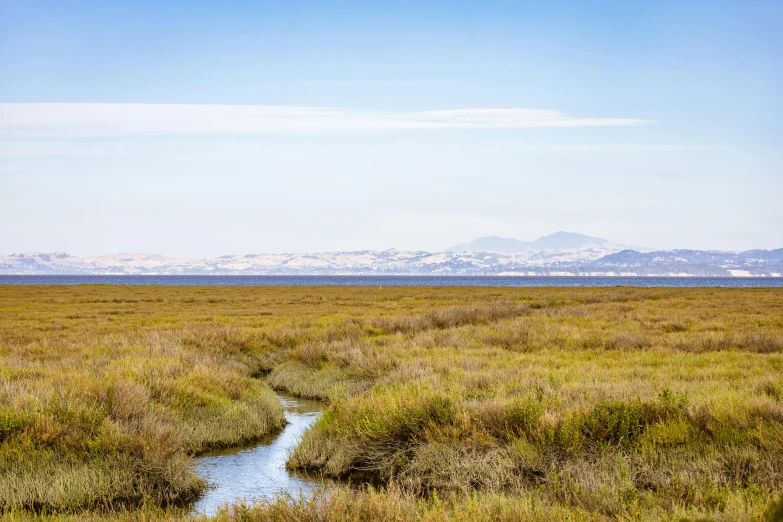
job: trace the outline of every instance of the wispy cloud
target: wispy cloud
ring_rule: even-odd
[[[17,135],[42,135],[95,136],[161,134],[223,134],[227,133],[360,131],[395,129],[463,129],[626,126],[644,124],[647,120],[624,118],[582,118],[551,110],[516,108],[481,108],[412,112],[375,112],[336,108],[289,106],[141,104],[93,104],[22,103],[16,104],[0,104],[0,133]]]

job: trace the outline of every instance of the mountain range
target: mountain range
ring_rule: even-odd
[[[463,243],[450,247],[444,251],[448,252],[484,252],[515,253],[550,250],[579,249],[589,249],[622,250],[635,248],[628,246],[613,243],[605,239],[593,237],[577,233],[560,231],[549,235],[541,237],[532,242],[522,241],[512,238],[505,238],[494,236],[481,237],[468,243]]]
[[[124,253],[82,257],[61,252],[49,253],[31,252],[0,255],[0,275],[86,274],[139,275],[287,275],[501,275],[542,276],[751,276],[780,277],[783,272],[783,249],[728,252],[696,250],[646,251],[642,249],[630,249],[603,239],[573,233],[559,232],[530,242],[507,238],[485,237],[438,252],[390,250],[378,251],[327,252],[308,254],[262,254],[230,255],[205,259],[182,258],[140,253]]]

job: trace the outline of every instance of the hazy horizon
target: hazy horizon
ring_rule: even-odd
[[[352,1],[276,3],[235,0],[194,4],[185,1],[116,3],[77,0],[0,3],[0,253],[61,251],[83,256],[126,251],[196,258],[255,253],[299,253],[390,249],[437,251],[487,235],[530,241],[561,229],[653,249],[739,250],[783,248],[783,33],[783,4],[776,2],[604,2],[588,6],[576,1],[550,3],[399,2],[392,6]]]
[[[194,256],[170,254],[163,252],[137,251],[114,251],[81,253],[83,252],[33,250],[14,252],[0,252],[0,255],[10,255],[26,253],[40,253],[44,254],[65,253],[79,257],[93,257],[130,254],[141,255],[161,256],[175,258],[205,259],[236,255],[284,255],[317,254],[344,252],[354,252],[369,251],[380,252],[397,250],[398,251],[419,251],[433,254],[442,253],[449,253],[451,248],[483,239],[518,240],[524,242],[531,242],[537,238],[520,239],[495,236],[483,236],[442,248],[432,249],[403,249],[392,246],[385,248],[374,249],[358,248],[360,249],[321,251],[314,250],[294,251],[266,251],[226,252],[212,256]],[[622,246],[626,249],[647,252],[655,251],[678,250],[676,249],[662,249],[640,245],[627,245],[615,242],[608,238],[609,243]],[[692,249],[694,250],[734,252],[742,252],[739,250],[703,249]],[[473,250],[471,252],[501,252],[495,249]],[[576,233],[572,231],[558,231],[541,237],[545,237],[559,233]],[[758,250],[777,250],[783,247],[783,243],[780,246]],[[752,248],[742,251],[754,250],[758,249]],[[608,239],[589,236],[597,239]],[[580,248],[595,248],[593,247],[576,247]]]

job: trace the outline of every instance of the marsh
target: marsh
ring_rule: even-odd
[[[491,520],[607,520],[621,518],[652,520],[708,516],[718,520],[755,520],[781,491],[783,472],[783,294],[778,289],[373,287],[132,287],[86,286],[3,286],[0,293],[0,503],[5,511],[105,517],[187,518],[165,508],[209,497],[207,463],[217,451],[255,444],[285,428],[285,411],[277,392],[321,402],[325,411],[292,449],[285,464],[289,472],[350,481],[361,475],[376,487],[332,486],[328,494],[275,496],[218,512],[217,517],[258,519],[360,520],[359,516],[389,520],[469,518]]]

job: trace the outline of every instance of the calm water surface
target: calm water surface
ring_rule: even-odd
[[[268,436],[252,446],[217,451],[206,454],[196,459],[195,471],[210,484],[211,488],[192,506],[192,513],[212,515],[221,505],[243,499],[250,501],[272,497],[284,491],[296,495],[300,493],[306,494],[323,483],[286,470],[285,463],[290,453],[299,442],[303,434],[320,416],[325,406],[320,402],[295,398],[287,395],[277,395],[283,406],[288,424],[281,433]]]
[[[232,276],[208,275],[181,276],[73,275],[0,275],[0,285],[68,285],[91,284],[127,285],[194,286],[406,286],[480,286],[525,287],[559,286],[564,287],[602,287],[623,286],[646,287],[772,287],[783,288],[783,278],[697,277],[548,277],[468,276],[244,276],[240,275]]]

